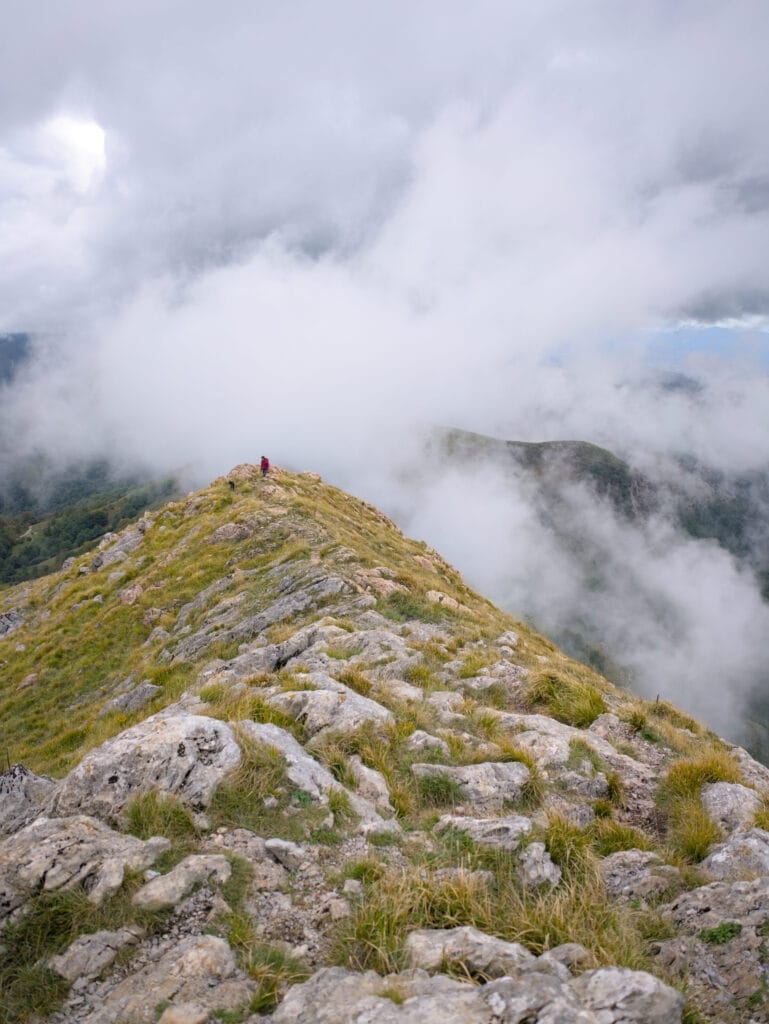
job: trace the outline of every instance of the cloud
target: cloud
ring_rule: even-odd
[[[0,67],[0,331],[35,330],[38,358],[0,397],[0,434],[17,455],[42,448],[61,458],[101,453],[159,469],[186,465],[201,480],[267,450],[276,461],[313,469],[386,505],[452,556],[489,593],[549,624],[566,621],[585,590],[567,548],[543,527],[535,496],[522,484],[482,476],[466,493],[451,471],[427,490],[402,483],[429,471],[417,461],[423,427],[440,422],[527,441],[568,437],[596,441],[659,473],[681,449],[712,466],[746,472],[769,459],[769,382],[761,344],[767,313],[769,140],[764,129],[769,73],[764,51],[769,9],[758,0],[623,5],[608,2],[396,2],[373,9],[348,0],[280,5],[139,0],[123,11],[81,0],[40,12],[11,0],[0,10],[0,33],[15,40]],[[659,608],[670,608],[681,650],[713,653],[713,622],[723,613],[734,642],[723,647],[750,676],[754,645],[738,646],[762,614],[753,584],[723,555],[655,523],[641,532],[616,523],[585,496],[571,495],[575,526],[603,542],[619,583],[591,604],[594,627],[625,651],[648,686],[669,665],[666,685],[697,689],[665,635]],[[689,322],[730,324],[729,340],[719,351],[680,353],[674,329]],[[696,388],[660,386],[659,367],[690,374]]]

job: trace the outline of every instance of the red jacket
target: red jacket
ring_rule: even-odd
[[[269,470],[270,466],[269,458],[263,456],[261,459],[260,467],[262,471]]]

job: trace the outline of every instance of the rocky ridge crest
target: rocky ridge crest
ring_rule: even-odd
[[[421,1024],[627,1024],[644,1021],[767,1021],[769,906],[769,771],[663,701],[649,704],[620,691],[472,592],[436,551],[406,538],[382,513],[309,475],[276,471],[264,482],[254,466],[241,466],[206,489],[143,519],[55,575],[0,594],[0,620],[15,623],[0,639],[0,709],[17,763],[0,777],[0,1020],[84,1024],[207,1024],[214,1021]]]

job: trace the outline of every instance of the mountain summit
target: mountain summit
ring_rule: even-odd
[[[409,539],[381,512],[310,475],[275,470],[264,481],[256,466],[242,465],[202,490],[144,517],[54,574],[0,593],[0,703],[8,765],[0,780],[0,1021],[66,1024],[210,1024],[217,1021],[325,1024],[604,1024],[766,1021],[769,860],[769,770],[665,701],[647,702],[623,692],[475,593],[433,549]]]

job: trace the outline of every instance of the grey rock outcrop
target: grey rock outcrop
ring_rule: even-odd
[[[739,784],[718,782],[702,786],[701,798],[703,805],[712,820],[728,833],[750,827],[758,810],[761,806],[761,799],[755,790]]]
[[[41,812],[42,805],[55,789],[57,784],[51,779],[45,776],[38,776],[20,764],[16,764],[0,775],[0,837],[12,834],[36,818]]]
[[[247,1005],[255,990],[255,985],[238,970],[233,953],[226,941],[214,936],[202,935],[184,939],[154,962],[135,973],[131,973],[115,986],[104,984],[104,996],[82,1020],[86,1024],[150,1024],[157,1019],[156,1007],[171,1003],[171,1008],[183,1009],[196,1005],[206,1021],[215,1010],[235,1010]]]
[[[162,688],[146,680],[127,692],[119,694],[106,703],[102,709],[101,714],[104,715],[118,711],[121,711],[128,714],[141,709],[162,692]]]
[[[456,815],[443,815],[435,826],[435,831],[440,833],[451,829],[464,833],[480,846],[508,850],[517,850],[522,838],[531,831],[532,823],[529,818],[519,815],[512,815],[496,818],[478,818]]]
[[[562,877],[562,871],[552,860],[543,842],[534,842],[527,845],[520,855],[518,861],[518,872],[522,882],[528,888],[537,888],[542,885],[558,886]]]
[[[89,979],[95,978],[106,968],[112,964],[120,951],[126,947],[136,945],[142,936],[142,932],[136,928],[125,928],[115,931],[101,931],[81,936],[74,941],[62,954],[52,957],[49,962],[50,969],[71,983],[80,978]]]
[[[720,879],[737,879],[752,875],[769,875],[769,833],[756,827],[743,832],[735,832],[726,842],[716,845],[702,863],[703,869],[713,876]]]
[[[535,962],[535,956],[519,943],[507,942],[489,935],[473,927],[466,926],[449,929],[422,929],[409,933],[404,948],[408,967],[421,968],[431,972],[440,971],[448,962],[461,963],[472,973],[489,979],[515,973],[523,966]]]
[[[97,904],[122,886],[125,869],[140,870],[147,869],[170,844],[167,839],[158,837],[145,841],[115,832],[99,821],[83,815],[58,819],[40,818],[0,843],[0,922],[40,890],[49,891],[82,885],[92,903]]]
[[[684,997],[680,992],[648,973],[613,967],[589,971],[574,980],[571,986],[587,1008],[595,1012],[599,1020],[605,1020],[611,1024],[648,1024],[654,1022],[677,1024],[681,1021],[684,1007]]]
[[[9,611],[0,613],[0,637],[6,637],[17,630],[23,625],[24,619],[23,614],[17,609],[12,609]]]
[[[175,795],[196,810],[206,807],[221,780],[240,763],[241,752],[228,725],[216,720],[171,708],[148,718],[88,753],[79,764],[63,781],[46,805],[47,814],[61,816],[83,811],[111,821],[117,820],[124,808],[137,794],[152,791]]]
[[[381,705],[347,687],[340,692],[335,686],[334,690],[291,691],[277,694],[267,699],[269,704],[285,712],[301,723],[308,735],[312,737],[321,733],[328,734],[335,732],[351,732],[370,722],[381,726],[393,721],[393,714]]]
[[[647,851],[634,849],[623,851],[619,851],[604,858],[599,864],[608,895],[626,900],[645,900],[661,896],[682,883],[680,873],[676,867],[664,864],[657,854]]]
[[[440,777],[449,779],[458,786],[462,796],[469,804],[481,811],[501,810],[505,806],[520,800],[524,786],[531,775],[526,765],[520,762],[487,762],[463,767],[451,767],[437,764],[417,763],[412,766],[412,772],[419,780]]]
[[[185,858],[168,873],[154,878],[143,886],[134,894],[132,902],[138,909],[154,911],[176,906],[196,885],[200,885],[212,879],[219,884],[224,884],[231,876],[231,865],[225,856],[215,855],[191,855]]]

